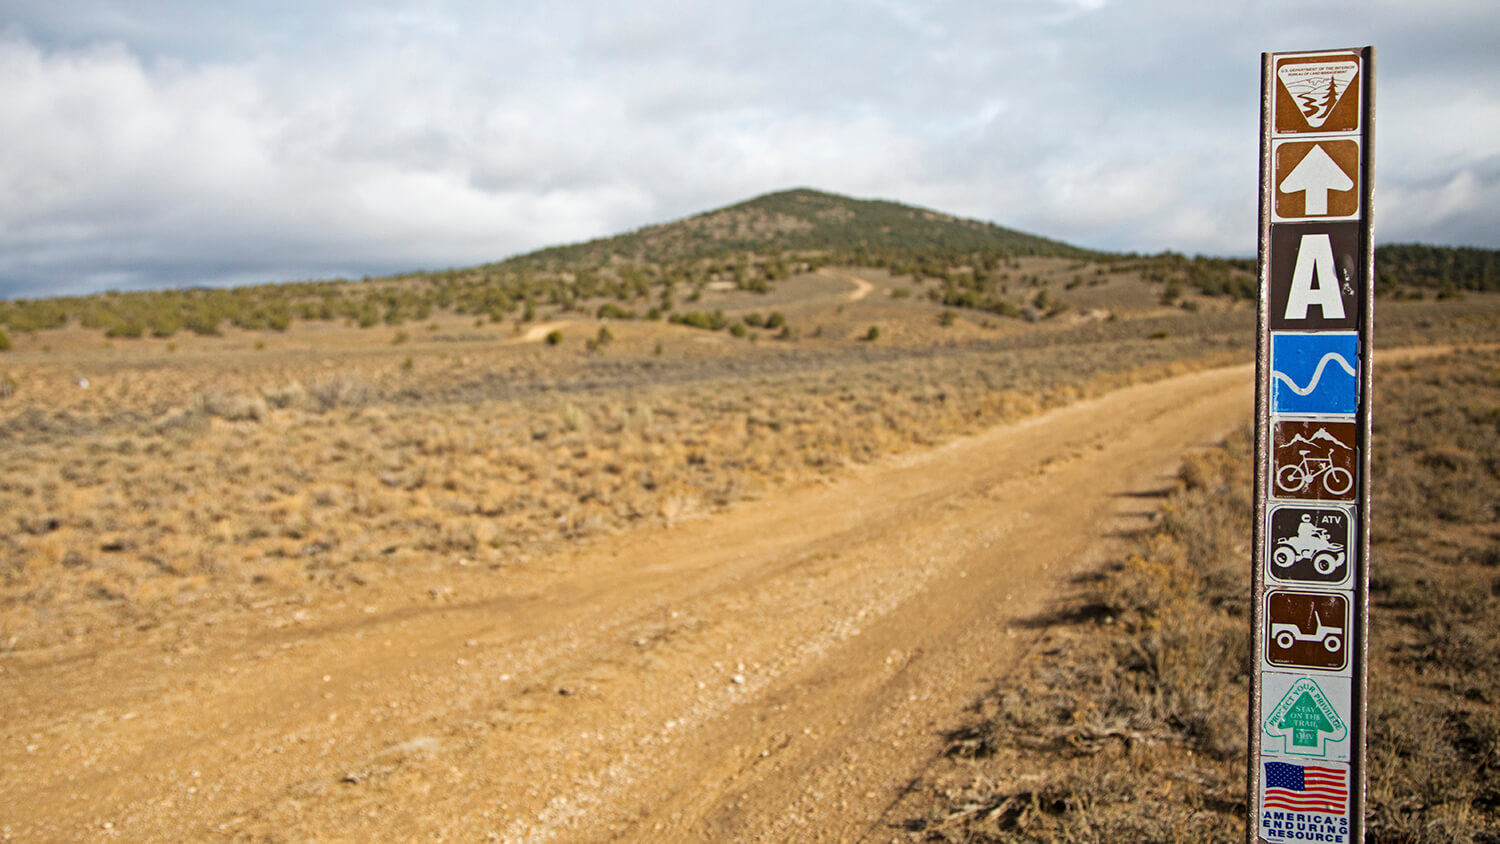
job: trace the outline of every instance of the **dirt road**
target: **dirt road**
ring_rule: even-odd
[[[868,296],[874,289],[874,285],[867,280],[846,272],[823,269],[816,271],[820,274],[845,280],[853,284],[855,288],[843,296],[849,302],[860,301]]]
[[[105,648],[13,652],[0,659],[0,840],[122,840],[879,841],[904,838],[885,812],[943,744],[942,731],[1035,640],[1029,623],[1077,570],[1118,549],[1111,534],[1139,523],[1186,449],[1208,444],[1251,417],[1251,369],[1237,366],[1140,386],[856,472],[836,483],[806,486],[711,517],[586,541],[565,555],[502,568],[414,580],[421,597],[373,602],[361,592],[326,606],[265,609],[286,621],[278,627],[242,620],[186,629],[123,632]]]

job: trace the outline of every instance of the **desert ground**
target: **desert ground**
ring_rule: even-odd
[[[825,268],[762,293],[709,290],[703,304],[732,316],[781,312],[792,331],[718,331],[549,311],[528,324],[443,315],[402,327],[313,324],[282,332],[112,341],[76,326],[20,336],[0,362],[9,390],[0,405],[0,697],[0,838],[7,840],[905,841],[926,834],[910,823],[912,795],[983,697],[1048,640],[1047,614],[1083,576],[1118,558],[1174,485],[1183,459],[1249,423],[1254,306],[1207,298],[1170,306],[1141,278],[1079,289],[1069,310],[1034,323],[946,309],[897,292],[908,283],[868,267]],[[1383,328],[1396,346],[1493,339],[1497,303],[1480,297],[1392,305]],[[1028,258],[1062,278],[1071,261]]]

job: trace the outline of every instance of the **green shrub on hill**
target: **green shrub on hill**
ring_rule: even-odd
[[[717,331],[726,328],[729,323],[722,311],[716,311],[710,314],[696,311],[690,311],[678,314],[674,314],[668,319],[672,323],[700,329]]]

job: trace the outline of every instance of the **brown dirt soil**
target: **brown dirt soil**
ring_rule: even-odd
[[[1139,492],[1161,486],[1187,448],[1214,442],[1249,415],[1251,368],[1238,365],[1131,387],[937,448],[861,467],[834,483],[810,484],[706,518],[585,540],[564,553],[482,575],[380,593],[378,606],[335,595],[293,609],[277,630],[239,615],[196,626],[120,632],[105,646],[14,651],[0,659],[0,695],[7,703],[0,741],[0,836],[16,840],[409,840],[889,840],[904,836],[883,817],[941,748],[966,708],[1038,635],[1017,623],[1044,608],[1069,574],[1096,565],[1113,550],[1109,535],[1140,519]]]

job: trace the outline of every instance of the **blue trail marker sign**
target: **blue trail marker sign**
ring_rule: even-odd
[[[1253,560],[1252,624],[1256,636],[1249,723],[1247,840],[1252,844],[1303,841],[1362,842],[1367,788],[1366,747],[1373,268],[1371,231],[1374,48],[1262,54],[1259,304],[1256,409],[1256,513]]]

